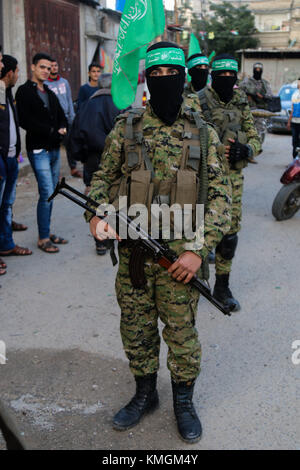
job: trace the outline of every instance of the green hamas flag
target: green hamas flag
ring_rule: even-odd
[[[191,33],[190,38],[189,46],[188,57],[189,57],[197,53],[201,53],[201,49],[198,41],[196,37],[193,33]]]
[[[112,84],[112,95],[114,103],[118,109],[123,109],[129,106],[134,102],[138,83],[139,61],[145,58],[148,44],[159,35],[163,34],[165,26],[165,17],[163,4],[163,0],[126,0],[120,24],[115,56],[113,69]]]
[[[198,41],[196,37],[192,32],[190,35],[189,49],[188,53],[188,57],[198,53],[201,53],[201,48]],[[187,75],[187,79],[189,83],[191,81],[191,77],[188,73]]]

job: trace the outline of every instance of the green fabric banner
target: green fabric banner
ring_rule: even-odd
[[[216,53],[214,50],[209,56],[208,58],[209,62],[210,63],[214,57],[215,57]]]
[[[193,33],[191,33],[190,38],[188,56],[188,58],[193,55],[197,53],[201,53],[201,49],[198,41],[196,37]]]
[[[234,71],[238,72],[238,65],[237,61],[230,59],[222,59],[218,60],[215,60],[212,64],[212,70],[215,71],[221,71],[225,70]]]
[[[167,64],[170,65],[177,65],[181,66],[185,68],[185,58],[184,53],[182,49],[176,48],[159,48],[161,49],[152,50],[146,54],[146,59],[145,68],[147,69],[154,66]]]
[[[191,33],[190,38],[188,56],[188,58],[193,55],[197,53],[201,53],[201,49],[198,41],[196,37],[193,33]],[[188,82],[192,81],[191,80],[191,77],[188,72],[187,77]]]
[[[209,65],[209,61],[207,57],[205,56],[201,56],[203,57],[196,57],[192,59],[187,62],[187,68],[190,69],[198,65]]]
[[[112,86],[112,95],[114,103],[120,110],[128,107],[134,102],[137,88],[138,80],[139,64],[140,60],[145,58],[148,44],[158,36],[164,33],[165,25],[165,17],[163,4],[163,0],[126,0],[125,5],[120,24],[115,56],[113,69]]]

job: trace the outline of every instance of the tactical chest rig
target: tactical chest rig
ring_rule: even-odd
[[[144,204],[151,214],[151,204],[166,204],[170,206],[177,203],[183,208],[185,204],[191,204],[194,210],[196,204],[206,204],[208,187],[207,159],[208,151],[208,131],[206,122],[200,117],[200,113],[194,112],[187,108],[184,121],[183,144],[180,166],[172,178],[160,180],[156,177],[145,143],[143,132],[143,119],[144,109],[131,109],[126,115],[126,120],[123,163],[124,175],[110,187],[110,203],[117,207],[119,196],[127,196],[129,206],[136,204]]]
[[[133,109],[121,117],[126,118],[123,164],[124,175],[110,187],[109,202],[118,209],[118,201],[120,196],[127,196],[128,205],[141,204],[146,206],[151,215],[151,204],[165,204],[169,206],[177,203],[183,208],[185,204],[191,204],[193,208],[193,220],[195,224],[195,204],[202,204],[206,205],[208,189],[208,171],[207,167],[208,147],[208,132],[207,123],[201,118],[200,113],[193,112],[187,107],[184,114],[184,124],[182,154],[179,168],[170,179],[159,180],[156,176],[145,143],[143,132],[143,121],[144,109]],[[129,267],[131,279],[134,286],[141,287],[146,283],[143,270],[145,256],[141,251],[138,243],[133,243],[133,247]],[[201,278],[209,279],[208,263],[204,259],[201,268]],[[171,216],[171,230],[172,228],[172,214]]]
[[[242,129],[243,114],[245,107],[248,103],[246,96],[242,96],[239,102],[234,104],[231,108],[223,108],[208,89],[204,89],[197,92],[201,107],[205,120],[214,127],[222,144],[228,145],[228,138],[236,139],[243,144],[247,144],[247,135]],[[239,170],[247,166],[248,162],[245,160],[236,162],[233,169]]]

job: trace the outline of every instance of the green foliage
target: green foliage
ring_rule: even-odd
[[[234,7],[230,2],[224,2],[220,5],[211,5],[210,9],[214,12],[213,16],[201,20],[193,14],[192,26],[192,30],[199,40],[202,50],[208,55],[215,50],[217,54],[224,53],[229,53],[235,55],[236,51],[240,49],[253,48],[258,47],[259,43],[258,39],[254,38],[252,34],[256,33],[254,16],[246,6]],[[207,33],[203,40],[200,35],[199,31],[206,31]],[[214,39],[208,39],[208,32],[214,32]],[[236,36],[230,32],[235,29],[239,34]]]

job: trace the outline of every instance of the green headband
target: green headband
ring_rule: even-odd
[[[226,70],[230,70],[238,72],[238,62],[232,59],[221,59],[219,60],[215,60],[212,64],[212,71],[219,71]]]
[[[153,66],[175,65],[185,67],[185,58],[184,54],[182,50],[178,48],[162,48],[158,49],[152,50],[146,53],[146,61],[145,68],[147,69]]]
[[[203,56],[199,56],[192,59],[188,60],[187,64],[187,68],[190,70],[192,68],[198,65],[209,65],[209,61],[207,57]]]

